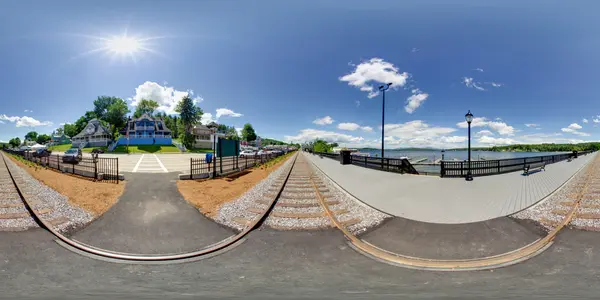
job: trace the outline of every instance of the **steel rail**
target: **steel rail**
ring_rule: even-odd
[[[69,238],[59,232],[48,222],[39,217],[17,183],[9,167],[4,154],[2,155],[4,163],[15,187],[26,208],[37,223],[43,228],[47,230],[62,242],[80,251],[90,254],[121,261],[157,262],[162,261],[177,261],[200,257],[209,255],[226,248],[234,244],[243,238],[251,231],[257,227],[269,214],[288,180],[298,155],[296,152],[290,165],[285,178],[278,190],[278,192],[269,203],[263,214],[256,218],[250,223],[239,233],[199,250],[190,252],[167,255],[161,254],[151,255],[119,252],[107,250],[88,245]]]
[[[585,180],[583,185],[578,192],[571,209],[568,214],[564,217],[561,223],[552,230],[543,238],[537,240],[523,247],[504,253],[492,256],[471,259],[449,260],[431,259],[408,256],[382,249],[367,242],[359,238],[348,230],[334,215],[318,189],[311,174],[310,180],[317,195],[320,203],[333,224],[339,229],[355,248],[361,253],[381,261],[404,267],[437,271],[459,271],[492,269],[512,265],[533,257],[542,252],[550,246],[553,240],[562,229],[570,223],[576,212],[590,184],[593,180],[592,174],[594,170],[599,163],[600,157],[597,156],[592,163],[586,167]]]

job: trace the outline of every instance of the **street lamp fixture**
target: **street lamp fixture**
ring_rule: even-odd
[[[465,119],[468,125],[468,170],[465,179],[467,181],[472,181],[473,179],[471,171],[471,123],[473,119],[473,115],[469,110],[467,114],[465,115]]]
[[[385,115],[385,91],[388,90],[392,83],[389,83],[379,86],[379,91],[381,91],[383,96],[382,107],[382,127],[381,148],[382,168],[383,168],[384,148],[384,135]]]

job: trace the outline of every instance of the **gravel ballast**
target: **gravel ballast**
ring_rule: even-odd
[[[528,219],[536,221],[542,224],[546,229],[551,230],[555,228],[556,223],[561,222],[565,216],[560,214],[556,214],[557,211],[569,211],[573,207],[565,204],[572,203],[577,199],[574,196],[581,191],[582,186],[586,181],[588,171],[592,171],[592,177],[600,178],[600,169],[594,167],[594,161],[591,161],[587,166],[583,168],[569,181],[552,195],[541,202],[529,208],[510,216],[517,219]],[[586,193],[576,214],[569,224],[569,226],[582,229],[596,230],[600,230],[600,219],[594,219],[578,218],[577,214],[600,214],[600,194],[593,192],[600,184],[600,180],[591,180],[588,190],[591,192]],[[585,207],[588,206],[597,206],[595,207]],[[594,158],[595,161],[600,158]]]
[[[67,218],[68,222],[62,222],[54,228],[63,233],[67,233],[73,229],[82,227],[92,221],[93,216],[89,213],[80,208],[73,206],[68,202],[68,198],[45,185],[41,183],[6,157],[6,162],[16,180],[19,182],[22,193],[26,195],[28,200],[34,200],[33,210],[52,209],[52,211],[41,215],[44,220],[54,220],[60,218]],[[5,231],[19,231],[39,227],[31,216],[16,218],[0,219],[0,230]],[[0,174],[4,183],[0,187],[0,203],[23,203],[19,200],[15,199],[16,191],[3,165]],[[0,213],[22,213],[27,212],[24,204],[18,207],[6,208],[2,208]]]
[[[333,211],[348,210],[342,214],[336,215],[337,219],[343,222],[357,219],[361,221],[347,228],[356,234],[379,224],[390,216],[369,207],[352,198],[344,192],[340,190],[308,162],[306,162],[311,172],[323,197],[328,201],[336,201],[340,203],[328,207]],[[274,191],[277,185],[281,183],[285,172],[291,167],[292,159],[290,159],[277,170],[239,198],[222,206],[215,221],[225,225],[239,230],[243,229],[244,225],[234,221],[234,218],[243,218],[249,220],[255,219],[259,215],[247,210],[251,208],[258,209],[266,209],[267,206],[256,202],[265,199],[265,195],[269,190]],[[286,207],[276,204],[271,215],[265,220],[265,225],[278,229],[288,229],[293,230],[331,228],[333,225],[320,205],[312,207]],[[318,203],[313,187],[305,183],[306,176],[292,174],[289,182],[291,186],[287,186],[284,190],[279,201],[287,203]],[[273,213],[313,214],[322,212],[323,216],[317,217],[274,217]],[[305,155],[301,153],[297,155]]]

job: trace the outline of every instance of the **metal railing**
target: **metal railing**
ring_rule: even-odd
[[[350,155],[350,163],[354,165],[375,169],[391,172],[402,173],[419,174],[417,170],[413,167],[409,161],[405,159],[389,158],[372,157],[359,155]],[[314,154],[334,159],[339,160],[341,159],[340,154],[335,153],[331,153],[315,152]]]
[[[495,160],[475,161],[471,161],[471,165],[469,169],[469,161],[441,161],[440,166],[440,177],[465,177],[470,168],[472,176],[482,176],[506,173],[522,170],[529,164],[542,162],[548,164],[550,164],[566,160],[581,155],[586,155],[594,151],[581,151],[576,154],[574,153],[569,153],[554,155],[517,158]]]
[[[223,174],[245,169],[261,164],[265,163],[275,158],[284,154],[285,153],[271,153],[267,154],[240,157],[236,156],[219,157],[213,158],[209,164],[205,158],[190,158],[190,173],[191,179],[204,173],[207,177],[212,176],[220,176]]]
[[[30,161],[44,167],[55,169],[67,173],[95,179],[96,180],[103,180],[115,183],[119,182],[118,158],[101,158],[94,155],[92,158],[82,157],[80,161],[74,162],[70,162],[64,161],[63,157],[57,154],[40,157],[35,157],[32,151],[25,151],[3,150],[7,153],[19,156],[26,160]]]
[[[412,164],[406,160],[393,158],[365,157],[367,156],[350,155],[350,164],[386,171],[402,173],[409,173],[425,175],[438,175],[441,177],[465,177],[469,169],[467,161],[442,161],[438,164],[426,164],[422,163]],[[471,161],[471,172],[472,176],[482,176],[498,174],[522,170],[528,164],[542,162],[549,164],[592,153],[592,150],[584,151],[554,155],[519,158],[504,159],[498,160]],[[315,152],[314,154],[338,160],[340,160],[340,154]]]

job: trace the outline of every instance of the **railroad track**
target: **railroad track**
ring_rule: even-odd
[[[579,212],[583,208],[600,203],[583,203],[592,199],[599,199],[600,193],[600,174],[594,174],[600,167],[600,158],[598,154],[584,170],[583,178],[578,184],[578,191],[570,197],[574,200],[565,206],[570,207],[561,213],[562,217],[561,221],[555,222],[554,227],[546,236],[518,249],[502,254],[476,259],[446,260],[428,259],[403,255],[382,249],[361,239],[350,231],[338,218],[318,189],[318,181],[311,178],[312,183],[318,195],[320,204],[326,212],[331,221],[345,236],[353,247],[359,252],[367,256],[380,261],[399,266],[424,270],[443,271],[460,271],[492,269],[511,265],[521,262],[537,255],[549,247],[558,233],[576,217],[582,217],[589,216]],[[591,197],[590,194],[596,194],[596,197]]]
[[[327,186],[320,178],[316,177],[310,163],[303,155],[299,154],[298,158],[293,162],[289,176],[285,172],[277,178],[262,199],[257,199],[247,210],[246,216],[251,215],[256,215],[260,216],[271,203],[273,197],[277,198],[272,210],[264,223],[269,227],[280,230],[315,230],[335,227],[319,200],[321,196],[339,222],[348,227],[359,224],[362,220],[352,215],[344,202],[335,199]],[[243,226],[252,222],[253,218],[239,216],[232,219]]]
[[[43,202],[43,199],[33,199],[24,193],[20,186],[23,179],[17,176],[12,173],[6,159],[5,154],[1,153],[3,164],[0,166],[1,184],[12,184],[14,191],[11,195],[15,201],[19,199],[29,214],[40,226],[48,231],[52,234],[64,245],[79,253],[109,259],[114,261],[137,262],[160,262],[179,261],[195,259],[216,254],[235,244],[240,241],[251,231],[261,225],[264,220],[272,209],[276,200],[286,184],[298,155],[292,157],[293,161],[282,173],[279,183],[279,193],[273,196],[266,204],[263,211],[257,214],[255,218],[249,221],[241,232],[228,238],[199,250],[185,253],[166,255],[149,255],[119,252],[102,249],[89,245],[83,243],[67,237],[55,229],[55,224],[51,220],[44,217],[44,212],[37,208],[37,201]]]

